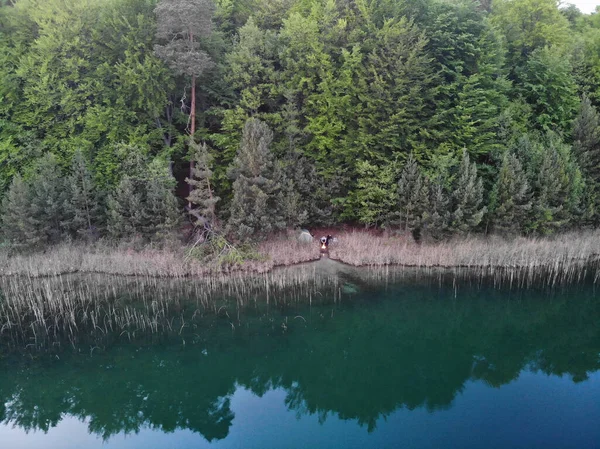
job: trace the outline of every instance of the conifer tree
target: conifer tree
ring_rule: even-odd
[[[566,199],[564,187],[561,177],[561,170],[559,158],[556,152],[550,150],[544,153],[535,184],[536,194],[534,199],[530,229],[539,234],[550,234],[566,224],[564,209],[565,207],[563,203]]]
[[[308,216],[308,212],[305,207],[305,203],[301,195],[296,188],[296,184],[293,179],[286,176],[283,176],[280,182],[281,184],[281,189],[280,198],[278,202],[286,228],[295,228],[303,225],[307,222]]]
[[[281,112],[281,117],[285,125],[283,132],[285,137],[284,146],[286,150],[280,165],[281,182],[282,190],[280,203],[287,229],[304,225],[308,222],[315,223],[319,222],[317,200],[315,195],[317,191],[316,184],[317,177],[315,168],[299,150],[298,147],[305,134],[300,128],[299,117],[299,111],[296,103],[297,99],[292,91],[287,90],[284,94],[286,101]]]
[[[32,194],[31,199],[32,212],[37,223],[37,228],[42,236],[42,242],[55,242],[60,240],[65,235],[66,230],[63,224],[67,217],[64,205],[66,198],[65,182],[61,175],[61,170],[56,157],[53,153],[49,153],[38,161],[36,172],[31,179],[31,190]]]
[[[381,168],[367,161],[360,161],[357,165],[357,173],[358,175],[357,186],[354,192],[355,200],[354,198],[355,206],[353,208],[360,222],[365,224],[366,226],[381,225],[385,226],[393,218],[391,213],[394,209],[398,201],[397,192],[397,185],[395,181],[397,173],[391,165],[387,165]]]
[[[187,199],[190,204],[198,209],[190,210],[190,213],[197,218],[196,225],[203,225],[214,226],[216,222],[215,204],[221,199],[214,193],[213,183],[213,173],[211,169],[212,162],[212,158],[205,143],[200,145],[191,140],[189,145],[194,151],[194,167],[192,171],[193,175],[192,179],[186,177],[186,181],[192,188],[191,192]]]
[[[355,121],[357,130],[354,142],[350,141],[348,146],[350,151],[355,146],[363,154],[389,161],[394,153],[399,149],[418,152],[421,148],[417,143],[418,135],[423,132],[423,123],[429,120],[430,114],[428,108],[431,101],[435,82],[432,72],[431,55],[426,50],[427,40],[425,35],[413,21],[399,15],[397,18],[387,18],[379,25],[368,15],[361,20],[368,21],[369,32],[365,35],[365,44],[360,44],[361,49],[366,47],[356,78],[350,78],[347,84],[355,90],[360,89],[356,94],[360,100],[360,105],[353,104],[354,114],[350,114],[349,107],[344,105],[342,111]],[[360,51],[355,57],[361,56]]]
[[[156,54],[169,65],[176,75],[185,75],[191,77],[190,124],[189,133],[193,138],[196,128],[196,78],[213,65],[208,53],[201,49],[199,38],[207,38],[212,33],[212,17],[215,5],[209,0],[160,0],[154,10],[157,17],[157,36],[165,45],[155,45]],[[193,177],[193,159],[190,163],[190,177]]]
[[[491,194],[490,208],[495,231],[506,233],[518,232],[524,227],[528,213],[532,207],[531,198],[531,190],[525,173],[519,160],[516,155],[507,153],[504,156],[498,177]]]
[[[16,175],[13,179],[9,189],[3,200],[1,221],[2,225],[2,234],[11,243],[34,245],[42,240],[42,236],[37,227],[37,223],[34,217],[31,201],[31,192],[29,187],[23,180],[20,175]]]
[[[170,173],[166,162],[159,158],[147,163],[145,157],[138,151],[133,151],[123,163],[127,169],[120,182],[108,201],[108,230],[111,237],[118,238],[138,236],[148,239],[154,239],[163,237],[177,225],[179,216],[177,202],[173,192],[175,181]]]
[[[108,231],[110,236],[114,238],[121,238],[134,236],[141,233],[142,227],[147,220],[144,205],[144,199],[138,182],[131,176],[124,175],[113,193],[109,198],[108,203]]]
[[[269,147],[272,141],[273,133],[266,124],[257,119],[249,119],[244,126],[241,145],[229,175],[234,179],[233,186],[233,198],[230,208],[230,217],[226,231],[240,241],[247,241],[251,236],[264,237],[274,231],[283,229],[285,225],[278,202],[281,187],[278,182],[274,159]]]
[[[99,196],[95,187],[92,174],[88,166],[86,159],[81,151],[77,151],[73,158],[71,170],[71,174],[67,180],[66,187],[67,198],[64,204],[65,211],[67,216],[63,224],[66,229],[78,236],[88,239],[98,234],[99,228],[103,220],[103,213]]]
[[[579,112],[573,124],[573,151],[578,161],[581,168],[585,174],[595,180],[600,181],[600,117],[586,94],[582,99]]]
[[[524,164],[533,193],[532,208],[527,221],[527,231],[539,234],[548,234],[558,230],[566,228],[576,216],[579,220],[586,215],[588,205],[581,202],[584,195],[585,183],[580,170],[573,157],[571,147],[563,142],[561,135],[549,132],[539,137],[535,137],[519,141],[517,148],[519,158]]]
[[[398,184],[398,195],[397,208],[398,224],[403,228],[405,232],[411,232],[418,231],[422,225],[429,206],[429,190],[427,182],[419,172],[419,168],[414,158],[411,153],[401,174]]]
[[[165,237],[176,228],[179,223],[179,213],[177,199],[174,194],[176,182],[170,173],[167,163],[160,159],[156,158],[148,165],[148,178],[144,180],[146,190],[145,201],[146,216],[148,217],[142,228],[146,236],[152,239],[160,239]]]
[[[331,225],[334,219],[331,198],[335,196],[339,183],[334,179],[326,179],[318,173],[314,162],[294,148],[287,152],[282,161],[281,174],[282,189],[285,193],[284,198],[284,209],[288,211],[286,221],[288,227],[301,226],[307,223],[314,225]]]
[[[296,97],[293,92],[285,92],[286,102],[282,110],[282,119],[285,124],[284,133],[286,150],[282,162],[282,188],[284,192],[283,206],[288,227],[301,226],[307,223],[324,225],[331,224],[333,210],[331,204],[330,199],[334,194],[336,183],[317,173],[315,162],[302,153],[299,148],[306,137],[306,133],[301,129],[300,120],[300,113],[296,104]]]
[[[441,176],[437,176],[435,180],[431,184],[430,190],[429,207],[426,217],[426,226],[427,234],[434,238],[436,240],[440,240],[447,234],[448,230],[450,215],[449,207],[450,203],[448,195],[444,186],[443,179]]]
[[[569,147],[561,142],[557,141],[558,137],[550,135],[542,147],[541,160],[534,183],[534,198],[532,212],[532,218],[529,225],[531,230],[539,234],[549,234],[567,227],[574,216],[579,214],[580,202],[583,188],[583,184],[580,171],[571,159]]]
[[[466,233],[474,229],[481,221],[486,211],[486,207],[481,205],[483,201],[483,187],[481,178],[478,177],[476,163],[471,164],[467,150],[463,148],[462,157],[452,193],[452,201],[451,230],[458,233]]]
[[[584,214],[584,220],[597,224],[600,219],[600,203],[600,117],[588,97],[585,94],[582,99],[580,109],[577,117],[574,122],[573,131],[573,151],[586,182],[585,191],[584,206],[586,210]]]

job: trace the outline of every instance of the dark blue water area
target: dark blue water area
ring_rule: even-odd
[[[586,382],[574,383],[569,378],[524,371],[517,380],[498,388],[492,388],[480,381],[468,382],[448,410],[430,412],[422,408],[413,410],[401,409],[377,421],[376,429],[371,432],[351,420],[342,420],[334,414],[326,417],[311,415],[300,416],[286,407],[286,392],[281,389],[270,390],[260,397],[242,387],[237,388],[231,399],[231,409],[235,415],[228,437],[223,440],[209,442],[198,434],[185,429],[169,433],[144,427],[136,434],[112,436],[107,442],[89,433],[87,422],[66,415],[59,424],[47,432],[33,431],[27,433],[9,423],[0,426],[0,439],[3,448],[19,449],[52,448],[72,449],[81,448],[149,449],[234,448],[280,449],[287,448],[345,448],[349,449],[384,448],[594,448],[600,447],[600,373],[593,373]]]

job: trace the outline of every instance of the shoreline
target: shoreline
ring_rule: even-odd
[[[594,231],[564,234],[548,238],[531,238],[519,237],[509,240],[498,237],[470,237],[444,242],[418,244],[403,237],[393,236],[375,236],[365,230],[338,233],[338,242],[331,246],[326,257],[339,263],[354,267],[388,267],[493,270],[560,271],[566,274],[592,267],[600,261],[600,232]],[[150,277],[167,279],[216,277],[238,274],[262,274],[271,272],[275,269],[295,266],[318,261],[323,257],[316,243],[301,243],[289,238],[279,238],[260,244],[256,249],[262,260],[248,260],[241,263],[221,266],[189,258],[185,254],[185,247],[160,249],[146,248],[139,250],[98,245],[85,245],[65,244],[47,248],[44,252],[16,255],[0,254],[0,278],[17,277],[43,278],[75,274],[91,274],[130,277]]]

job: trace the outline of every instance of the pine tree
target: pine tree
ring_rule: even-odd
[[[570,221],[578,210],[582,184],[579,171],[568,158],[567,147],[559,148],[550,143],[545,149],[534,185],[535,194],[533,203],[532,218],[530,225],[531,230],[539,234],[550,234],[561,229],[566,228]]]
[[[31,189],[32,193],[31,200],[32,211],[37,224],[37,228],[42,233],[42,242],[54,242],[58,241],[66,234],[66,230],[63,224],[67,218],[67,214],[64,207],[66,196],[65,182],[61,175],[61,170],[57,158],[51,153],[49,153],[38,161],[37,169],[34,175],[31,179]]]
[[[281,190],[278,202],[286,228],[290,229],[299,227],[305,224],[308,218],[308,212],[305,207],[305,203],[301,195],[297,189],[296,184],[292,178],[285,176],[280,179]],[[282,174],[284,169],[279,169]]]
[[[9,189],[3,200],[1,221],[2,225],[2,233],[9,242],[19,244],[34,245],[42,240],[43,237],[37,228],[37,222],[34,217],[31,202],[31,191],[29,187],[18,174],[13,179]]]
[[[530,229],[539,234],[550,234],[566,224],[563,200],[565,200],[565,193],[560,171],[561,171],[560,162],[557,154],[552,151],[545,152],[540,166],[535,185],[536,191],[536,195],[534,199]]]
[[[426,228],[427,234],[436,240],[439,240],[446,236],[449,227],[450,213],[449,209],[450,201],[444,185],[442,176],[438,176],[430,185],[429,209],[426,216]]]
[[[139,237],[150,239],[160,239],[175,228],[179,221],[178,204],[173,192],[175,185],[175,179],[171,176],[167,163],[158,157],[149,163],[140,151],[133,151],[123,163],[125,173],[108,202],[108,231],[112,238]]]
[[[411,20],[400,15],[396,18],[386,18],[383,23],[377,24],[372,17],[364,17],[368,31],[360,47],[365,52],[355,51],[355,58],[359,58],[355,76],[348,79],[346,84],[355,91],[359,101],[348,101],[340,107],[340,111],[348,116],[347,122],[356,123],[356,136],[348,142],[347,150],[350,155],[359,151],[359,157],[388,162],[399,149],[405,152],[421,150],[418,144],[419,137],[424,135],[423,123],[427,122],[430,117],[429,108],[433,100],[432,95],[437,81],[432,72],[431,55],[426,49],[427,39],[422,30]]]
[[[481,207],[483,200],[483,187],[481,178],[478,177],[477,170],[475,163],[471,164],[467,150],[463,148],[462,158],[452,192],[452,201],[451,230],[458,233],[466,233],[474,229],[481,221],[487,209],[485,206]]]
[[[596,225],[600,220],[600,117],[588,97],[585,94],[582,99],[579,113],[574,122],[573,131],[573,152],[578,162],[584,177],[586,185],[585,190],[584,206],[586,210],[583,219]]]
[[[147,220],[144,208],[144,199],[141,190],[136,184],[138,184],[135,179],[125,174],[122,178],[114,192],[109,198],[108,203],[108,231],[110,236],[114,238],[120,238],[136,236],[141,233],[142,227]]]
[[[66,184],[67,198],[64,205],[67,217],[62,224],[68,230],[78,236],[88,239],[98,235],[99,229],[104,217],[99,196],[95,187],[92,174],[88,167],[87,161],[81,151],[77,151],[73,158],[71,172]]]
[[[205,143],[201,145],[191,140],[189,145],[194,151],[194,166],[192,179],[186,177],[186,181],[192,188],[190,194],[187,199],[191,205],[198,208],[190,211],[190,214],[197,218],[196,225],[207,225],[213,227],[216,225],[216,220],[215,205],[220,199],[214,192],[213,183],[213,173],[211,169],[212,162],[212,158]]]
[[[190,123],[189,133],[193,138],[196,128],[196,79],[206,70],[214,65],[208,54],[201,49],[199,38],[207,38],[212,33],[212,17],[215,5],[209,0],[160,0],[155,9],[157,20],[157,38],[165,42],[165,45],[155,45],[156,54],[168,64],[176,75],[185,75],[191,77],[191,88]],[[194,163],[192,159],[190,163],[190,177],[193,178]]]
[[[397,185],[395,181],[397,172],[392,165],[387,165],[381,168],[367,161],[361,161],[357,163],[357,172],[358,176],[357,185],[354,191],[354,209],[359,221],[367,226],[388,225],[392,217],[391,212],[395,207],[398,201],[397,192]]]
[[[588,97],[585,94],[582,99],[579,112],[573,124],[573,151],[578,161],[581,168],[585,174],[595,180],[600,181],[600,117]]]
[[[178,204],[174,192],[176,182],[170,173],[168,166],[164,161],[157,158],[152,161],[148,167],[148,177],[144,182],[146,190],[145,201],[145,214],[147,218],[142,227],[144,234],[151,239],[160,239],[165,237],[176,228],[180,220]]]
[[[286,217],[287,226],[301,226],[307,223],[315,225],[328,225],[332,223],[333,210],[330,199],[335,196],[336,182],[317,173],[315,162],[300,151],[302,143],[306,137],[306,133],[302,131],[300,123],[300,114],[296,102],[296,97],[291,91],[285,92],[286,102],[282,110],[282,119],[286,125],[283,131],[285,138],[285,153],[282,163],[282,189],[286,192],[284,196],[284,210],[286,210]]]
[[[427,182],[419,172],[419,168],[412,154],[409,157],[403,170],[398,185],[398,189],[397,214],[398,218],[397,222],[404,230],[404,232],[411,232],[418,231],[422,225],[429,206],[429,187]]]
[[[329,201],[330,196],[325,192],[327,185],[331,187],[332,183],[325,183],[323,177],[317,174],[315,163],[300,152],[299,148],[306,135],[301,129],[300,122],[300,114],[296,104],[296,97],[290,90],[284,93],[286,102],[282,109],[281,115],[285,125],[283,132],[285,139],[284,145],[285,151],[280,167],[282,190],[281,204],[285,219],[287,228],[301,226],[307,223],[316,224],[326,224],[331,218],[332,211]]]
[[[277,203],[280,193],[280,186],[277,181],[274,159],[269,147],[272,141],[273,133],[266,124],[257,119],[249,119],[244,126],[241,145],[229,175],[234,179],[233,188],[234,195],[231,203],[230,218],[227,227],[227,233],[234,236],[237,240],[244,241],[248,240],[251,236],[264,237],[270,233],[285,228],[285,223]]]
[[[504,233],[511,233],[518,232],[524,227],[528,213],[532,207],[531,196],[531,190],[526,175],[518,158],[513,154],[506,153],[504,157],[496,183],[491,194],[490,209],[495,230]]]

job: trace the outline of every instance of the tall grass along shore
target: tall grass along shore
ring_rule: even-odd
[[[336,303],[341,295],[337,278],[333,273],[315,272],[315,266],[305,265],[260,275],[237,273],[186,280],[182,279],[162,279],[146,276],[108,278],[102,275],[63,275],[36,278],[20,276],[0,277],[0,357],[6,352],[29,350],[59,351],[65,345],[76,349],[101,347],[115,340],[143,340],[167,337],[179,338],[184,345],[187,338],[200,338],[188,330],[204,326],[203,318],[223,318],[223,324],[234,332],[240,325],[239,310],[244,307],[283,306],[300,301],[315,303],[326,301]]]
[[[337,244],[330,248],[330,257],[353,266],[372,266],[395,265],[423,268],[466,268],[481,276],[490,276],[499,275],[512,277],[518,276],[520,284],[530,284],[539,281],[549,284],[577,281],[591,276],[596,283],[599,277],[600,255],[600,231],[587,231],[562,234],[547,238],[531,237],[520,237],[509,239],[498,237],[471,237],[451,240],[433,244],[417,244],[413,240],[401,237],[377,236],[359,232],[344,233],[339,235]]]
[[[417,243],[403,236],[379,235],[358,231],[337,233],[337,241],[329,247],[329,258],[354,266],[377,266],[394,265],[416,267],[470,268],[540,270],[554,270],[567,273],[596,265],[600,255],[600,231],[576,232],[545,238],[521,237],[506,239],[498,237],[470,237],[435,243]],[[321,258],[317,243],[301,243],[292,237],[283,235],[261,243],[255,250],[255,257],[234,263],[217,263],[213,261],[202,260],[186,255],[185,247],[175,246],[160,249],[149,247],[136,250],[128,247],[112,247],[101,244],[92,245],[64,244],[50,247],[43,252],[11,255],[7,250],[0,250],[0,276],[22,275],[35,277],[74,273],[96,273],[134,276],[177,277],[201,277],[236,272],[265,273],[278,266],[289,266]]]
[[[283,238],[262,244],[256,251],[260,256],[239,264],[218,265],[180,257],[184,249],[159,250],[150,248],[140,250],[114,249],[99,245],[91,246],[63,245],[49,248],[46,252],[27,255],[2,255],[0,271],[0,353],[6,351],[36,350],[53,351],[65,346],[93,348],[109,344],[114,340],[153,339],[165,336],[187,340],[185,328],[203,326],[203,316],[222,317],[234,332],[240,325],[238,313],[241,307],[283,306],[299,301],[334,302],[375,280],[411,279],[415,282],[450,282],[452,286],[475,282],[490,282],[499,287],[549,286],[592,279],[598,281],[599,232],[567,234],[549,239],[466,239],[434,244],[418,244],[402,237],[372,235],[365,232],[341,232],[319,264],[305,264],[269,272],[275,265],[293,265],[320,258],[318,245],[301,243]],[[128,275],[108,277],[96,273]]]
[[[0,251],[0,276],[8,276],[23,275],[37,277],[74,273],[98,273],[130,276],[179,277],[201,277],[234,272],[244,272],[265,273],[277,266],[287,266],[318,259],[320,255],[318,246],[303,244],[284,236],[261,243],[255,251],[252,258],[235,262],[223,262],[196,258],[190,254],[189,248],[177,245],[161,248],[145,247],[141,249],[133,249],[126,246],[116,247],[100,243],[92,245],[74,244],[66,243],[50,247],[42,252],[37,252],[11,255],[8,250]]]

